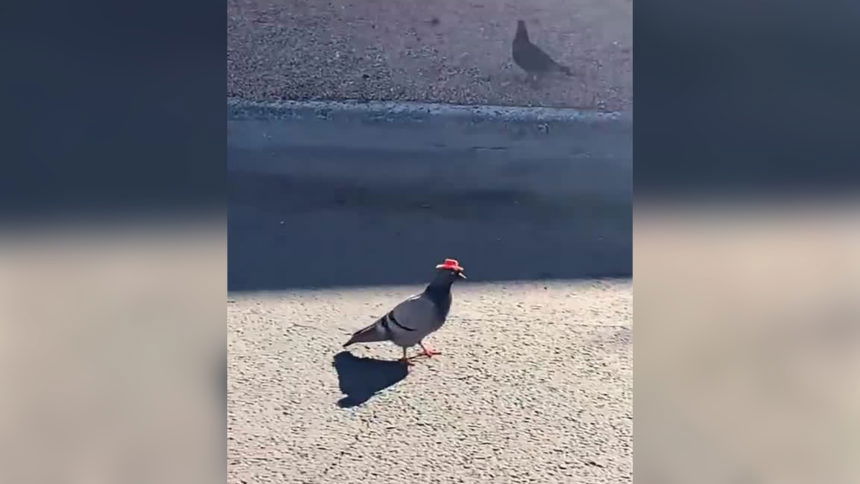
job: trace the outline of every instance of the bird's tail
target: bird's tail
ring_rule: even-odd
[[[348,341],[342,346],[345,348],[354,343],[363,343],[383,341],[388,340],[388,335],[385,329],[381,324],[381,320],[377,320],[376,322],[354,333]]]

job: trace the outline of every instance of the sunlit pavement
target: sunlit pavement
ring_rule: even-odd
[[[632,475],[632,285],[629,279],[539,282],[461,283],[454,287],[454,302],[448,323],[426,342],[443,355],[417,359],[409,370],[396,361],[401,351],[391,344],[355,345],[348,354],[341,347],[351,332],[366,325],[404,297],[421,290],[421,285],[233,294],[228,305],[229,381],[229,482],[477,482],[567,482],[590,483],[630,482]]]

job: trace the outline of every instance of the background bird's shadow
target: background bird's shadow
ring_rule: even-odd
[[[359,358],[347,351],[343,351],[334,356],[333,364],[338,374],[340,390],[346,396],[337,402],[338,407],[349,408],[363,404],[380,391],[392,386],[405,378],[408,374],[408,367],[400,361],[382,360],[371,358]]]

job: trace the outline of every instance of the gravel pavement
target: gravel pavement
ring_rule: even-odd
[[[383,3],[354,0],[229,0],[227,4],[228,20],[228,97],[252,100],[311,99],[346,99],[437,102],[442,103],[567,107],[627,112],[632,106],[632,0],[538,0],[530,2],[507,0],[437,0]],[[526,20],[532,40],[557,60],[572,67],[575,78],[547,79],[537,87],[526,86],[523,73],[513,64],[510,51],[517,18]]]
[[[444,354],[430,359],[419,359],[409,371],[395,361],[400,351],[390,344],[358,345],[346,352],[340,347],[350,334],[422,286],[394,286],[259,293],[232,293],[228,311],[229,381],[229,483],[285,482],[319,483],[381,482],[542,482],[613,483],[632,481],[632,285],[630,280],[610,280],[497,283],[459,283],[454,290],[454,303],[448,324],[427,340]]]

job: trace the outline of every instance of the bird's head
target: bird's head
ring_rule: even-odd
[[[521,37],[528,38],[528,34],[526,29],[526,25],[524,20],[517,20],[517,26],[516,35],[517,37]]]
[[[444,263],[436,265],[437,272],[442,276],[449,280],[465,279],[467,278],[464,272],[464,268],[460,266],[458,261],[455,259],[445,259]]]

